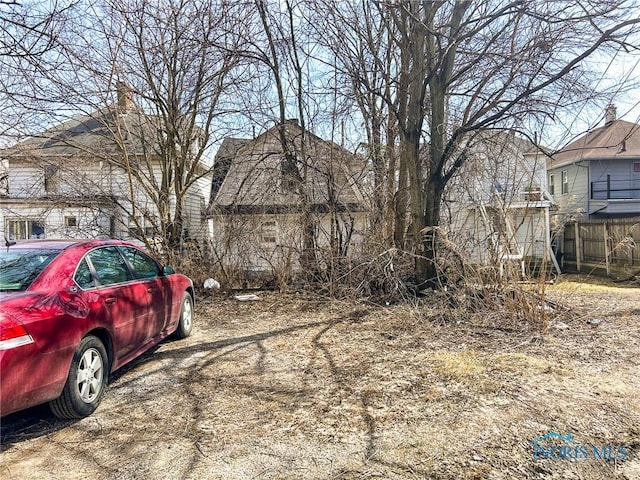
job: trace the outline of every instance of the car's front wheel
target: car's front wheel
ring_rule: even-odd
[[[50,402],[51,409],[58,418],[67,419],[81,418],[93,413],[98,406],[104,393],[108,377],[108,357],[103,343],[96,336],[87,336],[80,343],[73,357],[68,377],[62,393],[60,397]]]
[[[193,326],[193,316],[194,312],[193,305],[193,300],[191,296],[188,292],[185,292],[182,302],[180,315],[177,329],[174,335],[178,338],[181,339],[188,337],[191,333]]]

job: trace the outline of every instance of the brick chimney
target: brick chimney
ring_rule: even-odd
[[[133,105],[132,92],[130,87],[125,83],[120,81],[116,81],[117,98],[118,106],[120,113],[126,113],[131,109]]]
[[[611,104],[609,104],[605,110],[605,126],[607,126],[614,122],[617,118],[617,109],[615,105]]]

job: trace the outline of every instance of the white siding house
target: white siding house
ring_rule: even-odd
[[[462,169],[451,181],[446,194],[443,224],[448,225],[449,236],[474,264],[498,268],[501,272],[509,263],[526,274],[527,266],[539,266],[541,260],[549,261],[555,268],[551,247],[550,209],[553,204],[553,198],[548,189],[546,170],[546,154],[531,142],[508,132],[478,133],[465,144],[467,160]]]
[[[320,262],[349,257],[361,243],[367,227],[368,211],[358,184],[364,174],[364,168],[351,153],[331,142],[323,140],[307,131],[303,131],[296,121],[291,120],[282,125],[277,125],[253,139],[226,139],[221,146],[215,161],[211,204],[208,211],[215,224],[214,249],[227,272],[240,272],[248,277],[274,278],[278,281],[285,281],[287,276],[300,272],[300,259],[304,252],[304,215],[310,216],[313,224],[314,253]],[[281,126],[290,151],[289,161],[282,147]],[[302,208],[301,189],[307,197],[307,212]],[[302,174],[300,178],[294,176],[294,172]]]
[[[207,241],[211,238],[211,227],[205,215],[211,188],[211,172],[209,167],[187,152],[181,158],[187,173],[181,176],[171,169],[171,162],[159,153],[159,128],[155,119],[134,105],[118,103],[87,115],[82,115],[0,151],[3,167],[0,171],[0,235],[9,240],[46,237],[77,238],[110,237],[128,239],[159,238],[164,235],[161,209],[172,214],[176,210],[175,181],[182,181],[187,192],[183,199],[184,222],[181,237]]]

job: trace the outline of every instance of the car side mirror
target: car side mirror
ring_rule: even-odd
[[[168,266],[164,266],[162,272],[164,276],[170,275],[175,273],[175,271],[172,267]]]

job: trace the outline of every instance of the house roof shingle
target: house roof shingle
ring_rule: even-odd
[[[615,120],[601,127],[597,128],[567,145],[551,156],[548,167],[553,168],[584,160],[602,160],[640,158],[640,125],[622,120]]]
[[[135,155],[142,154],[144,150],[155,148],[158,138],[158,129],[154,122],[154,117],[145,113],[140,109],[136,107],[123,114],[114,106],[108,106],[90,113],[75,117],[29,138],[6,150],[9,155],[18,155],[32,153],[49,156],[72,156],[88,152],[95,154],[105,155],[121,154],[123,145],[129,153]]]
[[[135,104],[124,110],[116,103],[102,108],[88,114],[79,115],[3,150],[0,155],[4,158],[68,158],[90,160],[120,160],[125,150],[129,157],[158,157],[164,151],[161,147],[163,125],[159,116],[147,113]],[[204,172],[208,172],[210,168],[202,157],[194,167]],[[203,134],[199,128],[195,127],[196,134]]]
[[[297,194],[283,187],[282,180],[284,155],[280,140],[279,131],[280,126],[276,125],[254,139],[248,140],[234,139],[224,143],[216,156],[214,170],[220,167],[225,171],[219,173],[223,176],[212,201],[212,207],[222,211],[239,210],[249,211],[260,210],[277,210],[287,206],[292,207],[299,206],[300,200]],[[337,204],[363,207],[364,200],[358,184],[365,169],[358,170],[353,154],[332,142],[326,141],[304,130],[305,141],[302,149],[303,129],[295,122],[289,121],[284,124],[286,138],[294,147],[298,168],[307,170],[305,190],[312,205],[326,205],[330,200]]]

